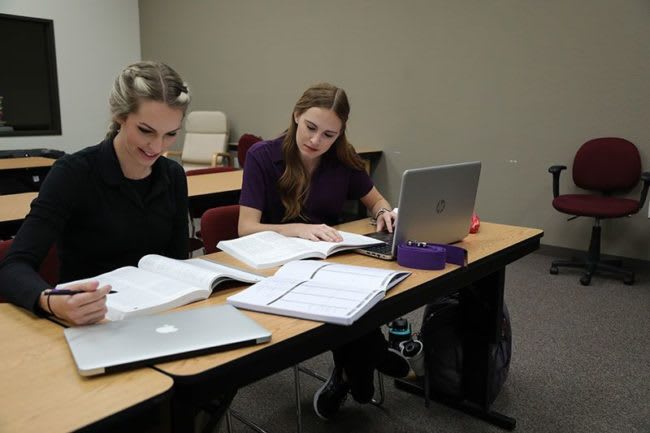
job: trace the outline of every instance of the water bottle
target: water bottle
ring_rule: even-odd
[[[425,375],[425,365],[424,363],[425,359],[423,343],[417,339],[408,339],[410,340],[403,341],[399,343],[399,350],[408,361],[411,368],[416,375],[416,376],[421,377]]]
[[[389,338],[388,338],[390,347],[396,350],[400,350],[399,346],[401,342],[411,340],[411,328],[409,322],[404,318],[398,318],[388,324],[389,334]]]

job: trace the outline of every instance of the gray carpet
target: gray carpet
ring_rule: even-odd
[[[629,286],[614,278],[594,277],[589,287],[580,286],[578,270],[561,270],[558,276],[549,275],[548,270],[552,257],[536,253],[526,257],[507,267],[506,298],[513,326],[513,357],[508,380],[492,408],[517,419],[517,432],[639,432],[650,433],[650,348],[648,341],[650,326],[650,270],[647,266],[637,268],[637,284]],[[336,419],[326,422],[319,419],[312,410],[312,395],[321,384],[315,379],[302,374],[303,394],[303,422],[305,432],[411,432],[480,433],[505,431],[459,412],[434,403],[427,410],[421,398],[396,389],[391,380],[386,380],[386,400],[382,408],[358,404],[349,399]],[[296,431],[292,370],[287,370],[240,390],[232,407],[260,423],[271,433]],[[330,371],[331,355],[326,353],[304,363],[323,373]],[[248,432],[252,430],[234,420],[234,432]],[[419,322],[422,313],[419,309],[408,316],[413,322]],[[218,431],[226,432],[225,422]]]

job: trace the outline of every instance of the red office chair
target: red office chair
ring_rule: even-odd
[[[203,243],[201,239],[201,234],[200,230],[197,230],[193,219],[199,219],[206,210],[218,204],[211,201],[209,202],[200,198],[190,199],[188,208],[191,230],[189,242],[189,250],[190,254],[194,251],[203,247]],[[203,168],[199,169],[189,170],[186,172],[186,176],[190,176],[197,175],[215,173],[233,171],[237,169],[230,166],[217,166],[215,167]]]
[[[244,133],[240,138],[238,142],[238,157],[239,166],[243,168],[244,167],[245,159],[246,154],[250,147],[256,143],[263,140],[262,137],[247,133]]]
[[[39,269],[39,273],[43,279],[51,285],[54,286],[59,282],[59,262],[54,244],[50,249],[47,255],[43,261]],[[0,261],[2,261],[8,252],[13,241],[13,239],[0,241]],[[0,303],[5,301],[0,297]]]
[[[204,253],[208,254],[220,251],[216,246],[219,241],[234,239],[238,237],[239,205],[228,205],[209,209],[202,214],[201,219],[201,232],[202,236]]]
[[[559,181],[561,172],[567,166],[556,165],[549,168],[549,172],[553,174],[553,207],[559,211],[573,216],[569,220],[582,216],[595,217],[588,253],[586,257],[580,260],[557,260],[552,263],[549,273],[557,275],[559,267],[573,267],[584,268],[585,272],[580,279],[581,284],[589,285],[593,274],[599,270],[623,275],[623,283],[630,285],[634,283],[634,273],[621,268],[619,261],[601,260],[600,247],[601,232],[600,221],[604,219],[624,217],[637,213],[644,205],[650,183],[650,172],[642,172],[640,154],[634,144],[622,138],[597,138],[589,141],[582,145],[575,156],[573,164],[573,181],[580,188],[596,192],[593,193],[559,195]],[[614,196],[614,194],[629,191],[638,185],[640,179],[643,180],[643,186],[639,200]]]

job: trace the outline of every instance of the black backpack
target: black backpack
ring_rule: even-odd
[[[483,369],[475,367],[485,363],[475,350],[484,340],[481,332],[488,309],[477,290],[471,286],[462,289],[460,293],[441,299],[425,308],[420,337],[424,345],[426,366],[431,395],[459,401],[467,399],[489,405],[497,396],[508,375],[512,349],[512,339],[510,319],[507,307],[503,305],[503,319],[501,323],[501,336],[496,344],[490,344],[490,354],[491,372],[488,382],[488,388],[483,395],[478,376]]]

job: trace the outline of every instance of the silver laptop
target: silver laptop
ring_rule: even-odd
[[[469,232],[478,187],[481,165],[479,161],[406,170],[403,174],[398,207],[398,214],[393,233],[381,232],[366,235],[384,241],[384,243],[354,250],[359,253],[387,260],[395,260],[397,245],[402,242],[412,240],[431,243],[448,244],[462,240]]]
[[[88,376],[208,353],[267,342],[271,339],[271,333],[263,327],[232,306],[227,304],[188,310],[136,317],[124,320],[93,325],[67,328],[64,332],[81,376]]]

